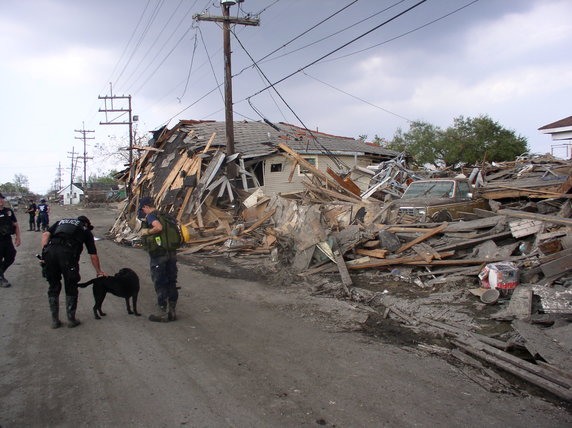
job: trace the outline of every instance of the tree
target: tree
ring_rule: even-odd
[[[3,184],[0,184],[0,192],[5,193],[13,193],[23,195],[27,195],[31,193],[28,187],[29,185],[29,180],[25,175],[21,174],[15,174],[14,177],[13,182],[7,182]]]
[[[412,122],[409,131],[405,133],[399,128],[388,148],[406,152],[414,157],[418,162],[423,164],[427,163],[443,167],[462,163],[471,164],[484,161],[509,161],[529,150],[526,138],[516,135],[514,131],[506,129],[486,115],[475,118],[465,118],[461,116],[454,119],[452,126],[443,131],[437,127],[424,122]]]
[[[420,121],[415,121],[410,124],[409,131],[405,132],[399,127],[393,139],[387,146],[388,149],[394,150],[400,152],[405,152],[413,156],[416,161],[421,164],[427,164],[425,163],[435,164],[440,156],[440,146],[439,142],[442,131],[437,127],[426,122]]]
[[[90,175],[88,178],[88,182],[91,183],[99,183],[116,184],[118,180],[114,177],[118,172],[115,170],[111,170],[105,175],[98,176],[95,174]]]

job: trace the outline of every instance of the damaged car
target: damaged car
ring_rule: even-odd
[[[485,199],[476,197],[473,189],[467,179],[455,178],[447,179],[431,179],[412,182],[399,200],[393,201],[389,210],[389,223],[438,222],[450,221],[461,217],[463,213],[473,213],[475,208],[490,210],[488,203]]]

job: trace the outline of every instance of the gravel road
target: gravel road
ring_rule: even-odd
[[[120,246],[104,238],[117,213],[117,209],[55,207],[50,220],[86,214],[96,226],[97,245],[104,270],[111,275],[123,267],[132,267],[142,279],[139,306],[142,317],[127,315],[123,300],[108,294],[103,307],[108,316],[96,321],[92,313],[93,298],[89,288],[81,290],[77,314],[82,323],[79,327],[51,330],[46,286],[34,255],[40,250],[40,233],[27,232],[27,217],[19,213],[23,241],[14,264],[5,275],[14,286],[0,291],[0,428],[23,427],[286,427],[315,426],[346,427],[572,427],[570,412],[536,396],[489,393],[442,359],[419,350],[382,343],[354,330],[368,314],[351,304],[327,298],[312,297],[300,286],[278,287],[257,282],[208,276],[191,265],[179,263],[179,320],[172,323],[151,323],[147,319],[156,298],[148,272],[148,256],[140,249]],[[84,250],[81,265],[82,280],[91,279],[95,273]]]

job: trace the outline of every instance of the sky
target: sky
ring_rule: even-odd
[[[339,136],[391,139],[398,129],[407,130],[411,121],[421,120],[443,128],[451,127],[454,118],[487,115],[507,129],[527,138],[531,153],[567,154],[537,128],[572,115],[572,57],[570,53],[572,0],[427,0],[418,5],[419,0],[247,0],[229,8],[232,16],[259,20],[259,26],[235,25],[231,30],[234,120],[285,122]],[[128,146],[128,125],[105,125],[100,122],[127,121],[126,117],[98,111],[108,108],[98,96],[131,96],[133,114],[138,116],[135,137],[150,136],[149,132],[166,125],[170,128],[180,120],[224,120],[224,69],[222,29],[218,23],[194,19],[194,14],[222,15],[220,0],[1,0],[0,5],[0,75],[2,138],[0,145],[0,183],[13,182],[16,174],[25,176],[33,193],[44,194],[55,186],[70,184],[73,154],[86,157],[86,175],[105,175],[112,169],[122,169],[122,162],[108,153]],[[74,182],[83,180],[83,159],[74,170]],[[124,101],[115,100],[115,108],[128,108]],[[85,148],[80,130],[88,130]]]

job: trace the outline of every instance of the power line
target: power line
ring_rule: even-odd
[[[271,59],[274,60],[279,59],[299,51],[307,48],[321,42],[341,33],[362,23],[402,3],[407,0],[399,0],[399,1],[367,17],[331,34],[301,47],[273,58]],[[258,61],[261,62],[262,60]]]
[[[351,97],[383,111],[405,120],[408,122],[412,122],[414,121],[405,117],[386,109],[376,105],[368,101],[358,97],[343,90],[321,80],[315,77],[308,74],[306,71],[301,72],[308,77],[317,81],[325,85],[342,93]]]
[[[426,2],[428,0],[421,0],[419,2],[389,19],[371,29],[330,52],[322,56],[303,67],[262,89],[258,91],[250,96],[251,97],[255,96],[284,81],[296,74],[328,57],[369,34],[392,21],[407,13],[417,7]]]
[[[473,0],[473,1],[446,14],[427,23],[417,27],[411,30],[389,39],[366,48],[331,59],[325,62],[335,61],[341,59],[363,52],[388,43],[410,34],[424,28],[437,22],[458,12],[470,6],[479,1],[480,0]]]
[[[201,37],[201,40],[207,56],[208,61],[210,65],[212,73],[218,88],[222,100],[224,105],[225,98],[220,88],[222,84],[219,84],[213,64],[210,56],[201,30],[198,26],[199,33]]]

